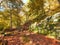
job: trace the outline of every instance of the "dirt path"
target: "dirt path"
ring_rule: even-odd
[[[59,41],[55,39],[48,38],[43,35],[39,34],[28,34],[30,33],[26,34],[24,32],[20,33],[21,32],[14,34],[16,35],[10,36],[5,36],[0,38],[0,39],[5,40],[7,40],[2,42],[4,43],[5,41],[6,45],[60,45],[60,41]],[[4,44],[3,43],[3,45],[4,45]]]

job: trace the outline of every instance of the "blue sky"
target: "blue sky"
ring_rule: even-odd
[[[25,2],[26,4],[26,0],[22,0],[24,4]]]
[[[1,5],[0,7],[0,11],[4,11],[4,9]]]
[[[26,3],[25,4],[29,2],[29,0],[21,0],[24,2],[22,3]]]

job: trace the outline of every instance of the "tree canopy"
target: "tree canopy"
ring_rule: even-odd
[[[29,26],[34,23],[37,22],[38,25],[43,20],[46,19],[47,17],[51,16],[57,13],[60,12],[60,1],[59,0],[38,0],[38,1],[37,0],[29,0],[27,4],[23,3],[23,0],[2,0],[0,1],[0,8],[1,8],[1,11],[0,11],[0,18],[1,19],[0,22],[3,22],[4,23],[5,22],[7,25],[5,26],[13,28],[14,26],[15,28],[19,27],[19,29],[28,27],[29,30]],[[10,22],[8,23],[8,22]],[[8,25],[10,25],[8,26]],[[26,26],[26,27],[25,26]]]

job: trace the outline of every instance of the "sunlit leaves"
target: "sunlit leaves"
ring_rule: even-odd
[[[45,0],[44,6],[45,12],[46,10],[47,15],[52,15],[60,11],[59,4],[58,0]]]
[[[27,4],[23,5],[23,2],[20,0],[4,0],[1,5],[2,6],[6,9],[2,12],[0,12],[0,15],[1,19],[6,20],[6,22],[7,22],[11,21],[11,24],[18,26],[19,25],[23,25],[24,23],[31,22],[30,26],[32,23],[39,22],[40,22],[40,21],[45,19],[45,18],[54,14],[60,11],[59,4],[58,0],[29,0],[29,2]],[[8,20],[9,20],[10,21],[8,21]]]

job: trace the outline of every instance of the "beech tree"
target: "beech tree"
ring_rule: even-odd
[[[45,18],[55,14],[56,13],[60,12],[60,3],[59,0],[54,0],[53,2],[52,0],[29,0],[29,2],[26,4],[23,3],[22,0],[3,0],[0,2],[0,6],[3,6],[5,8],[5,10],[7,10],[8,13],[9,13],[9,17],[10,17],[10,23],[12,24],[10,25],[12,29],[12,26],[14,24],[13,22],[16,22],[17,26],[19,27],[19,29],[22,29],[22,30],[28,30],[30,25],[34,23],[37,22],[37,24],[40,23],[41,21],[44,20]],[[26,19],[25,21],[23,20],[24,21],[24,24],[21,25],[21,20],[23,19],[21,17],[22,14],[18,14],[21,13],[21,11],[24,12],[24,15],[22,17],[25,16]],[[4,17],[5,15],[8,15],[8,14],[4,14]],[[14,19],[15,21],[13,21]],[[3,15],[3,14],[2,14]],[[25,15],[26,15],[26,16]],[[21,26],[21,27],[20,27]]]

